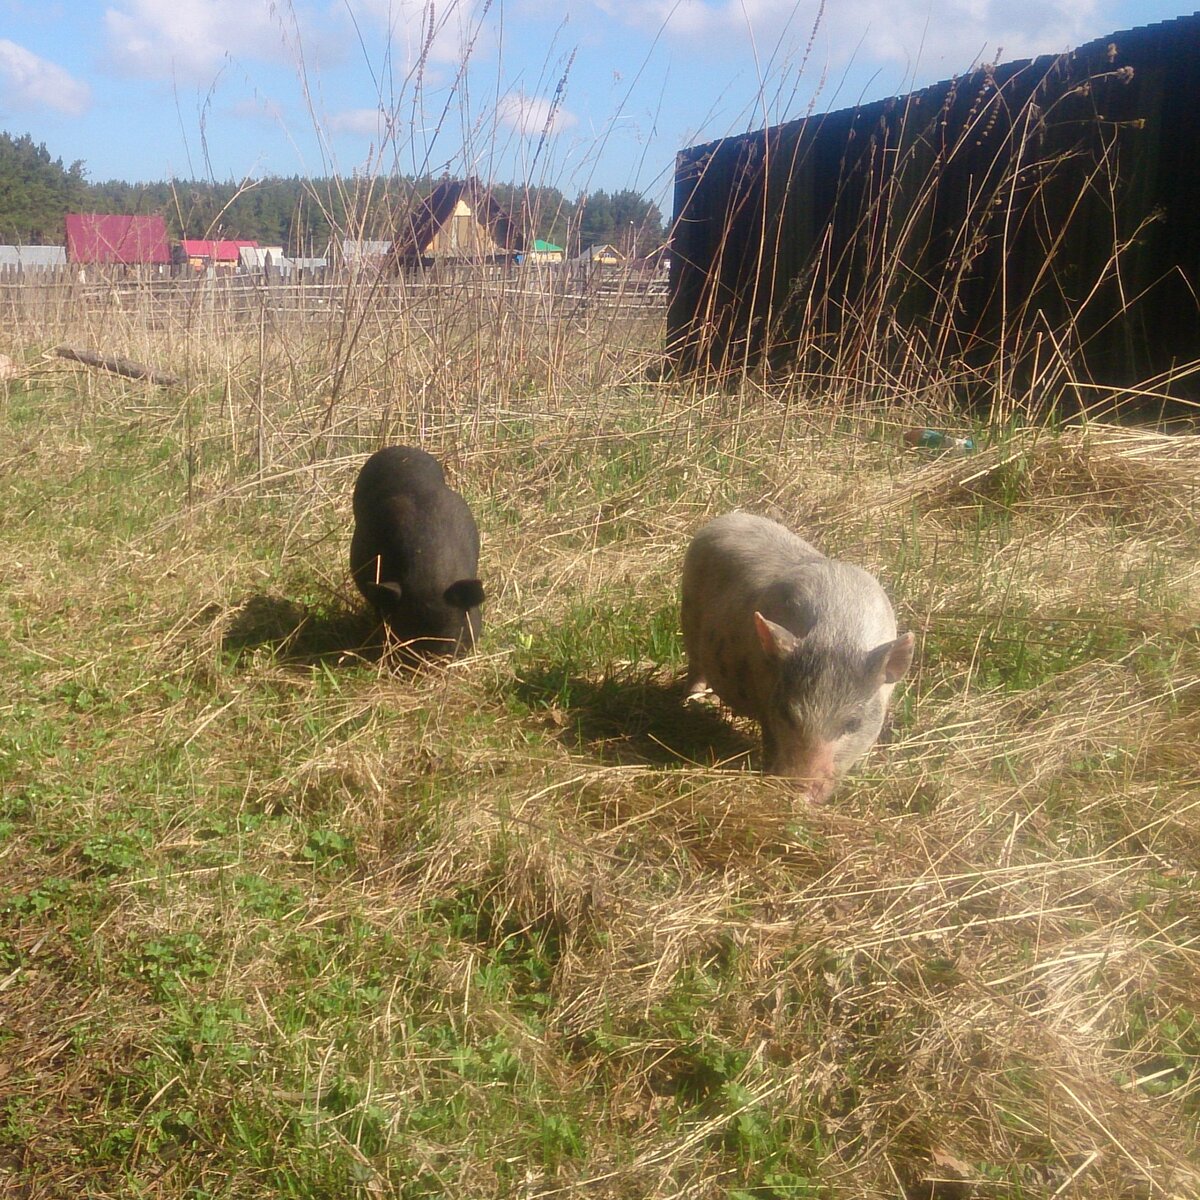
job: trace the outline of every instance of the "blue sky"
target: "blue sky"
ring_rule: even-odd
[[[1182,15],[1191,9],[1157,0],[818,0],[346,0],[0,0],[0,129],[31,135],[64,161],[83,160],[91,180],[246,177],[427,169],[557,185],[570,196],[592,189],[633,187],[667,204],[674,152],[693,142],[898,93],[968,70],[973,64],[1063,50],[1112,31]]]

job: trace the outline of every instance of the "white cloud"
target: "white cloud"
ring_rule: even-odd
[[[852,14],[840,8],[830,33],[849,42],[855,30],[862,31],[865,51],[870,57],[886,61],[946,63],[948,74],[969,69],[978,56],[990,62],[1063,51],[1108,31],[1095,26],[1100,8],[1096,0],[941,0],[935,5],[926,0],[855,0]]]
[[[228,55],[244,59],[276,59],[282,56],[282,31],[274,5],[265,0],[119,0],[119,6],[106,9],[105,22],[109,46],[115,61],[127,69],[147,77],[178,77],[200,81],[209,80]]]
[[[817,43],[835,66],[854,58],[907,64],[944,64],[949,75],[969,68],[978,56],[994,61],[1062,51],[1108,31],[1097,27],[1103,12],[1101,0],[844,0],[826,6],[817,31]],[[701,47],[728,45],[728,38],[744,43],[751,33],[764,58],[782,37],[797,50],[806,46],[820,7],[816,0],[592,0],[605,14],[641,28],[664,29],[671,38]]]
[[[90,106],[91,96],[88,86],[75,78],[66,70],[7,39],[0,39],[0,106],[9,109],[26,109],[47,108],[72,116],[82,115]]]
[[[461,61],[472,39],[477,33],[482,11],[477,9],[475,0],[445,0],[436,4],[426,0],[355,0],[350,6],[358,18],[366,17],[393,43],[402,48],[405,62],[411,65],[424,53],[427,62],[456,63]],[[482,38],[476,37],[475,53],[479,51]]]
[[[279,104],[262,96],[256,96],[238,100],[229,106],[229,112],[235,117],[274,124],[283,124],[285,120],[285,112]]]
[[[386,128],[386,118],[379,108],[356,108],[333,113],[328,119],[327,125],[332,131],[351,133],[373,138],[383,138]]]
[[[502,97],[497,106],[497,117],[500,123],[515,129],[521,134],[539,136],[549,127],[549,133],[558,133],[577,124],[578,117],[561,107],[554,109],[551,101],[537,97],[531,97],[518,90]]]

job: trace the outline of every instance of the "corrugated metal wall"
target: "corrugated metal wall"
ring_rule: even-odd
[[[1200,354],[1200,15],[1104,37],[1066,56],[1004,64],[906,96],[686,149],[677,158],[668,352],[681,369],[728,371],[763,365],[820,372],[860,370],[864,360],[886,368],[902,356],[922,355],[966,373],[1002,366],[1033,381],[1051,353],[1100,383],[1123,386],[1172,372]]]

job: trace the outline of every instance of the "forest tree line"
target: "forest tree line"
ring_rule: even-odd
[[[28,136],[0,132],[0,244],[62,245],[67,212],[162,214],[172,238],[240,238],[283,247],[286,253],[300,255],[322,254],[331,239],[343,236],[390,240],[418,198],[429,193],[439,180],[427,177],[328,178],[274,177],[238,183],[176,180],[136,184],[120,181],[89,182],[83,161],[66,164]],[[662,214],[656,205],[633,190],[598,191],[570,200],[557,187],[492,184],[491,193],[530,235],[563,246],[570,255],[592,245],[610,243],[626,254],[644,254],[664,241]]]

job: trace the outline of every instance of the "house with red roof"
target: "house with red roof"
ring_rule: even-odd
[[[74,264],[168,264],[171,259],[165,220],[161,215],[68,214],[66,218],[67,259]]]
[[[258,244],[257,240],[238,240],[182,239],[179,243],[179,257],[196,270],[203,270],[211,266],[220,272],[232,272],[238,268],[240,261],[240,253],[243,248],[257,248]]]

